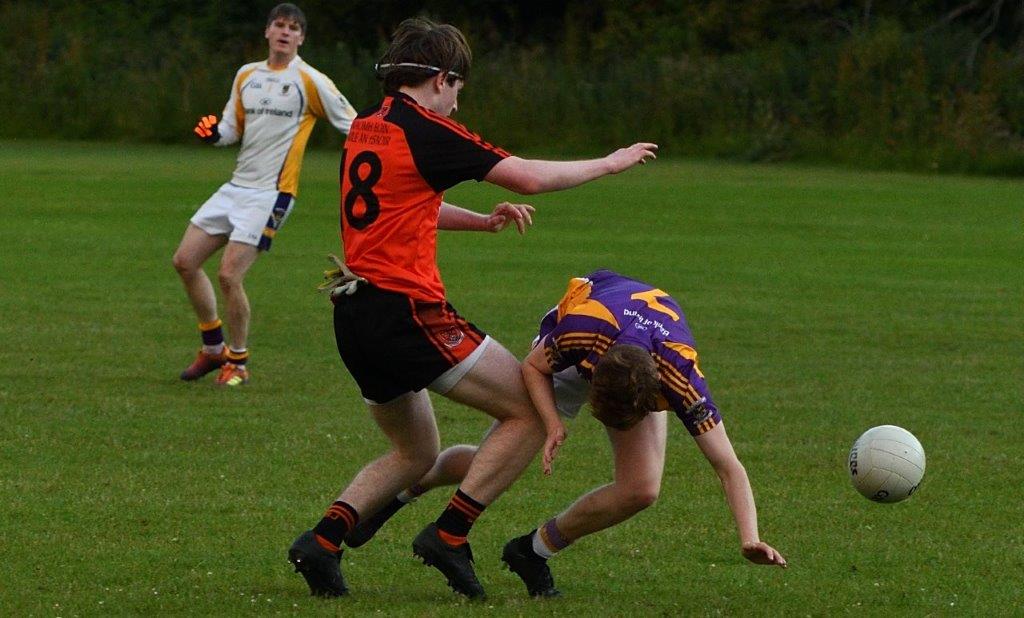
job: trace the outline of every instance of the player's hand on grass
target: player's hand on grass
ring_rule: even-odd
[[[743,543],[741,550],[744,557],[748,560],[756,564],[769,565],[777,565],[784,568],[787,568],[787,563],[783,556],[776,550],[766,543],[759,541]]]
[[[658,145],[653,143],[637,143],[625,148],[621,148],[610,154],[606,158],[610,166],[610,173],[615,174],[626,170],[637,164],[645,164],[648,159],[657,159],[656,154],[658,149]]]
[[[208,115],[200,118],[193,132],[206,143],[216,143],[220,138],[218,118],[214,115]]]
[[[547,429],[547,436],[543,450],[543,471],[546,476],[552,474],[552,464],[557,454],[560,447],[564,442],[567,437],[567,431],[563,423],[560,420],[557,424],[552,426]]]
[[[518,233],[521,235],[525,233],[527,227],[532,226],[532,213],[535,212],[535,208],[526,204],[513,204],[508,202],[504,202],[497,205],[487,219],[485,223],[485,229],[493,233],[499,232],[512,223],[516,225]]]

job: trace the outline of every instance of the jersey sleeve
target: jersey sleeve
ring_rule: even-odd
[[[662,383],[662,394],[672,409],[691,435],[698,436],[715,427],[722,419],[697,364],[696,352],[687,346],[679,345],[672,348],[663,347],[655,352],[654,356]]]
[[[545,354],[552,370],[556,372],[584,363],[591,355],[601,356],[613,342],[612,335],[604,332],[603,323],[589,316],[570,314],[564,316],[547,335],[543,340]]]
[[[230,95],[223,111],[218,126],[220,138],[214,145],[225,146],[238,142],[244,132],[245,111],[241,101],[241,92],[242,82],[251,72],[246,65],[237,72],[233,81]]]
[[[418,117],[406,135],[413,158],[420,174],[435,191],[442,192],[466,180],[482,180],[498,162],[508,157],[509,153],[488,143],[455,121],[419,110],[412,110]]]
[[[310,95],[310,112],[318,118],[324,118],[340,131],[347,134],[357,114],[356,110],[340,92],[335,85],[329,78],[318,71],[308,67],[301,72],[307,81],[307,90]]]

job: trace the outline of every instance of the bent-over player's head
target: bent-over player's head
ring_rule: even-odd
[[[618,344],[610,347],[597,364],[594,370],[591,384],[590,401],[594,417],[607,426],[621,430],[627,430],[643,420],[648,414],[657,409],[661,389],[658,369],[650,353],[641,347],[627,344]]]
[[[267,19],[267,27],[269,27],[278,19],[282,19],[295,22],[299,27],[302,34],[306,34],[307,22],[306,17],[301,9],[293,3],[281,3],[274,7],[270,12]]]
[[[454,86],[457,81],[466,81],[473,57],[466,39],[456,27],[448,24],[437,24],[423,17],[404,19],[394,32],[390,46],[377,65],[377,75],[382,80],[385,93],[396,92],[403,86],[417,87],[440,74],[445,74],[448,86]]]

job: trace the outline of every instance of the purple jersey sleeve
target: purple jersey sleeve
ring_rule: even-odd
[[[656,347],[654,358],[658,366],[662,384],[662,392],[669,405],[693,437],[700,435],[715,427],[722,419],[705,380],[698,367],[696,351],[686,345],[667,342]]]
[[[570,313],[562,318],[548,334],[544,340],[545,352],[549,363],[553,371],[557,372],[572,366],[579,366],[588,380],[598,358],[605,352],[612,343],[615,333],[606,322],[586,315],[578,315]]]

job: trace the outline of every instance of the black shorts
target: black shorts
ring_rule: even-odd
[[[351,295],[339,295],[334,302],[334,322],[336,341],[341,358],[360,388],[364,398],[377,403],[385,403],[403,394],[425,388],[476,351],[487,335],[463,318],[446,302],[418,302],[404,295],[363,284]]]

